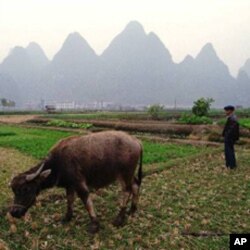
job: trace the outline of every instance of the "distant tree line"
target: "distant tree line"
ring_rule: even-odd
[[[0,99],[1,101],[1,106],[4,107],[15,107],[15,105],[16,105],[14,101],[6,99],[7,98],[2,98]]]

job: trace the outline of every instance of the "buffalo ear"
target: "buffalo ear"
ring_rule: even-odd
[[[46,179],[51,173],[51,169],[47,169],[49,170],[46,170],[41,173],[40,173],[39,177],[43,179]]]

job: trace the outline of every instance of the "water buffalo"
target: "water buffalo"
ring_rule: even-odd
[[[46,159],[45,159],[36,166],[23,173],[16,176],[11,182],[11,187],[14,193],[14,202],[10,209],[10,214],[15,217],[19,218],[23,216],[29,208],[34,204],[36,197],[42,190],[56,186],[65,188],[67,200],[67,212],[62,222],[67,222],[71,220],[73,213],[73,205],[75,193],[79,196],[89,213],[90,219],[89,231],[93,233],[97,232],[99,228],[99,223],[89,193],[90,188],[98,189],[106,186],[117,180],[121,183],[124,196],[122,202],[120,210],[113,223],[116,227],[124,224],[127,205],[132,195],[131,207],[129,212],[132,213],[136,212],[140,185],[142,178],[142,147],[140,142],[135,138],[123,132],[112,131],[101,132],[83,136],[75,136],[64,139],[51,149]],[[139,165],[137,177],[135,177],[135,171],[138,163]]]

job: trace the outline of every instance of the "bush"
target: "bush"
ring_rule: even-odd
[[[211,98],[206,98],[208,99],[202,98],[198,99],[198,100],[194,102],[194,106],[192,108],[192,113],[195,115],[200,117],[207,116],[211,106],[212,102],[214,102],[215,101]]]
[[[178,122],[180,123],[187,124],[211,124],[213,123],[212,119],[205,116],[200,116],[184,114],[179,118]]]
[[[148,109],[147,111],[148,113],[151,117],[153,119],[157,120],[165,116],[166,115],[166,111],[164,111],[164,107],[163,106],[158,104],[153,104],[155,105],[151,105]]]

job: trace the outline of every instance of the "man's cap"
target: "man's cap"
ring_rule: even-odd
[[[235,109],[235,107],[231,105],[228,105],[224,107],[224,110],[230,110],[234,111]]]

